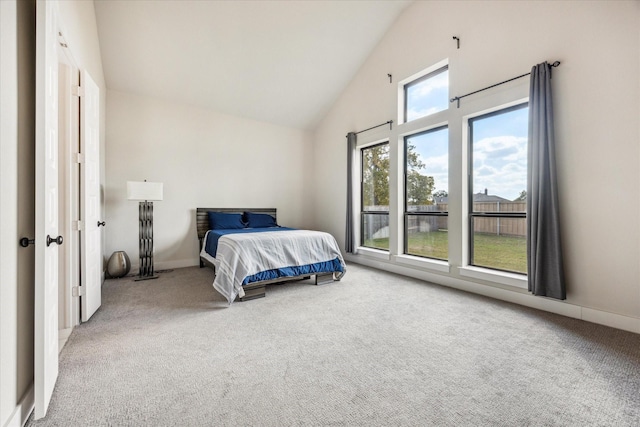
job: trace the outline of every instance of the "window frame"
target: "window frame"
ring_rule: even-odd
[[[408,99],[407,99],[405,87],[427,76],[433,76],[443,69],[449,70],[450,66],[448,57],[436,63],[435,63],[420,71],[403,79],[398,81],[397,86],[397,119],[400,126],[410,123],[418,122],[425,119],[444,113],[451,110],[451,104],[449,103],[446,109],[437,112],[430,115],[425,116],[408,121],[406,115]],[[451,93],[450,84],[448,90],[448,98]]]
[[[468,244],[467,254],[469,267],[484,269],[527,277],[526,273],[479,265],[474,264],[474,218],[507,218],[514,219],[523,218],[528,221],[526,210],[523,212],[487,212],[475,211],[473,199],[474,192],[473,185],[473,123],[477,121],[529,107],[529,103],[528,99],[512,105],[499,107],[494,110],[471,117],[467,118],[467,168],[468,172],[467,177],[467,200],[468,206],[467,210]],[[524,236],[527,240],[529,236]]]
[[[359,188],[360,192],[360,232],[359,247],[379,251],[390,252],[390,248],[387,249],[370,246],[365,246],[365,235],[364,231],[365,223],[365,215],[381,215],[389,217],[390,208],[386,211],[366,211],[364,208],[364,154],[365,150],[373,149],[374,148],[385,145],[389,146],[389,153],[391,149],[390,140],[384,140],[379,142],[358,147],[360,154],[360,184]],[[389,181],[391,177],[390,170],[389,172]],[[389,186],[389,192],[391,187]],[[387,218],[387,224],[389,221]]]
[[[407,200],[408,182],[408,145],[407,141],[409,138],[424,135],[430,133],[437,132],[445,129],[449,130],[448,124],[441,124],[434,127],[411,133],[402,136],[404,158],[403,173],[403,223],[403,255],[405,255],[432,260],[445,261],[449,261],[449,252],[447,247],[447,258],[445,259],[410,253],[408,248],[409,244],[409,216],[426,216],[447,217],[448,222],[449,211],[415,211],[409,212]],[[450,191],[447,188],[447,193]]]
[[[423,82],[444,72],[449,70],[449,64],[447,63],[423,75],[403,84],[402,86],[403,90],[404,105],[403,108],[403,123],[408,123],[412,121],[418,120],[448,109],[449,105],[443,110],[438,111],[438,112],[415,118],[411,120],[408,119],[408,100],[407,91],[409,87],[417,85]],[[449,87],[447,87],[447,93],[449,93]]]

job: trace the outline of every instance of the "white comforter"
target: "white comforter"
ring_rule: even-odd
[[[214,280],[213,287],[224,296],[231,305],[237,296],[244,297],[242,283],[246,277],[272,269],[311,264],[339,259],[344,268],[345,264],[337,243],[332,235],[324,232],[305,230],[290,230],[269,232],[238,234],[232,234],[219,237],[216,258],[210,257],[203,249],[200,255],[212,261],[216,268],[216,275]],[[207,245],[205,240],[203,248]]]

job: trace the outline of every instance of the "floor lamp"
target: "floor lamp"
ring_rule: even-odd
[[[128,200],[139,201],[139,252],[140,264],[138,277],[136,281],[141,280],[156,279],[158,276],[154,274],[153,249],[153,201],[159,201],[163,200],[163,183],[151,182],[139,182],[127,181],[127,192]]]

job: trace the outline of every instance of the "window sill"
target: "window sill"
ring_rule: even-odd
[[[387,262],[390,258],[389,252],[365,247],[358,247],[356,254],[378,259],[387,260]]]
[[[465,267],[460,267],[459,270],[460,275],[463,276],[478,279],[492,282],[524,289],[528,289],[528,280],[526,275],[506,272],[471,266],[467,266]]]
[[[399,255],[395,257],[395,261],[400,264],[416,267],[424,268],[444,273],[450,273],[450,267],[449,262],[408,255]]]

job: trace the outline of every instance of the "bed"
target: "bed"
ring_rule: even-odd
[[[266,293],[266,285],[290,281],[314,278],[314,283],[318,285],[340,280],[346,272],[345,263],[335,239],[328,233],[282,227],[277,224],[276,209],[256,208],[251,209],[221,208],[196,208],[196,222],[200,251],[200,267],[212,267],[215,273],[213,287],[231,303],[237,300],[244,301],[264,297]]]

